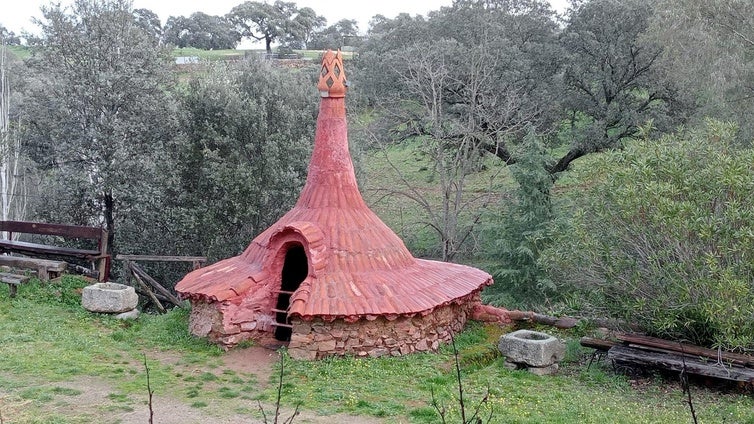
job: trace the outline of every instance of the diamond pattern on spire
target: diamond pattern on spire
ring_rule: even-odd
[[[340,51],[335,52],[327,51],[323,56],[322,66],[319,81],[317,87],[322,97],[345,97],[348,85],[346,74],[343,64],[343,58]]]

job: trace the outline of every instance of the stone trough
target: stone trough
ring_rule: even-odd
[[[138,303],[138,296],[135,292],[134,288],[126,285],[107,282],[109,283],[97,283],[83,288],[82,295],[82,306],[89,311],[94,312],[103,313],[118,314],[135,310]]]
[[[544,333],[527,330],[519,330],[503,335],[500,340],[498,347],[500,351],[506,358],[506,366],[512,369],[526,369],[537,375],[545,375],[557,372],[559,363],[565,356],[565,344],[554,337]]]

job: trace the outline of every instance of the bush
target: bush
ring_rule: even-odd
[[[552,276],[575,290],[603,311],[639,324],[654,335],[687,340],[694,343],[732,349],[754,348],[754,291],[751,286],[754,273],[754,186],[754,149],[734,146],[735,126],[710,121],[704,129],[686,134],[667,136],[658,141],[643,140],[631,144],[624,150],[605,154],[579,178],[586,193],[575,193],[577,208],[571,222],[546,254]]]

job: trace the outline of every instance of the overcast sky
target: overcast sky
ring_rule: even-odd
[[[343,19],[356,19],[362,32],[367,31],[369,19],[378,13],[392,19],[400,13],[404,13],[426,15],[427,11],[437,10],[443,6],[450,6],[453,0],[352,0],[348,1],[336,0],[286,0],[295,2],[298,7],[310,7],[317,13],[326,17],[329,25]],[[188,16],[195,12],[199,11],[212,15],[225,15],[236,5],[244,2],[244,0],[133,0],[133,7],[149,9],[156,13],[164,23],[169,16]],[[37,28],[31,21],[32,17],[41,17],[40,6],[50,4],[50,0],[0,0],[0,24],[19,35],[25,30],[36,34]],[[563,12],[567,6],[568,0],[549,0],[556,10]],[[74,0],[57,0],[64,6],[72,4]]]

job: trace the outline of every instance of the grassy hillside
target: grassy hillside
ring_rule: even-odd
[[[25,59],[30,56],[30,50],[28,47],[24,46],[6,46],[9,52],[17,58],[22,60]]]
[[[184,48],[177,48],[172,51],[173,57],[197,57],[202,60],[216,61],[217,60],[238,60],[243,59],[246,54],[260,54],[264,52],[264,50],[237,50],[233,49],[219,50],[203,50],[190,47]]]
[[[429,224],[433,220],[422,202],[427,202],[435,214],[442,214],[443,200],[441,186],[434,175],[431,159],[418,151],[419,139],[367,151],[362,159],[361,189],[366,201],[379,217],[402,238],[408,247],[415,255],[422,256],[439,257],[439,235]],[[498,210],[502,203],[508,200],[514,183],[510,177],[508,168],[500,161],[494,158],[487,157],[484,162],[484,171],[468,176],[465,182],[466,186],[463,198],[464,207],[460,217],[461,225],[468,225],[485,202],[489,203],[489,210]],[[487,193],[492,193],[491,197],[484,196]]]

